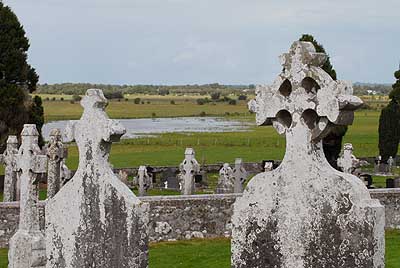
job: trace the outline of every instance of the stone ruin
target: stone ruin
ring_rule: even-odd
[[[178,174],[180,184],[181,192],[184,195],[191,195],[195,193],[195,180],[194,176],[198,173],[200,172],[200,166],[196,159],[195,158],[195,151],[191,148],[186,148],[185,153],[185,158],[182,163],[181,163],[179,168],[180,172],[179,176]]]
[[[353,96],[351,84],[340,81],[334,81],[321,67],[326,61],[327,55],[317,52],[311,43],[298,41],[293,43],[289,52],[281,56],[283,71],[271,86],[258,86],[256,92],[258,97],[249,105],[256,114],[257,125],[273,125],[277,132],[286,136],[286,153],[280,166],[272,171],[258,174],[249,183],[242,197],[238,198],[234,205],[232,240],[232,267],[239,268],[271,267],[300,268],[340,267],[363,268],[384,268],[384,208],[378,201],[371,198],[367,189],[359,179],[353,175],[340,172],[331,167],[324,155],[321,139],[330,132],[331,126],[352,124],[354,111],[363,102],[357,97]]]
[[[138,195],[140,196],[144,196],[146,195],[148,190],[152,187],[152,177],[148,174],[146,166],[140,166],[138,170],[138,177],[137,175],[138,183]]]
[[[337,166],[345,173],[357,175],[360,171],[359,169],[364,166],[369,165],[370,164],[366,161],[360,160],[355,157],[353,153],[353,145],[350,143],[345,143],[343,149],[343,154],[338,158],[337,162]]]
[[[22,142],[16,157],[15,169],[18,175],[18,179],[20,183],[20,214],[18,230],[10,240],[9,249],[9,264],[8,268],[44,268],[46,264],[45,237],[43,233],[40,229],[38,203],[39,199],[38,191],[40,174],[46,173],[47,156],[43,155],[38,145],[39,134],[35,125],[29,124],[25,124],[21,134],[21,138]]]
[[[245,168],[244,167],[243,162],[241,158],[237,158],[235,161],[235,166],[233,170],[234,184],[234,193],[242,193],[244,184],[247,179],[248,174]]]
[[[5,151],[0,157],[0,161],[5,167],[4,185],[3,194],[3,202],[10,202],[19,200],[20,191],[19,186],[20,185],[17,179],[17,175],[15,166],[16,164],[16,156],[18,153],[18,141],[17,136],[9,136],[7,140],[7,146]]]
[[[233,170],[230,166],[229,163],[225,163],[222,167],[219,172],[219,177],[216,189],[215,191],[217,194],[232,193],[234,192],[235,183],[233,175]]]
[[[52,129],[50,133],[50,140],[45,149],[48,160],[47,185],[47,198],[51,198],[55,196],[58,191],[60,190],[63,185],[61,178],[62,169],[62,165],[66,163],[62,161],[67,158],[67,151],[62,142],[62,135],[60,129]]]
[[[148,266],[148,232],[147,228],[149,216],[148,205],[140,201],[125,184],[121,182],[113,172],[108,161],[112,142],[118,141],[126,130],[116,121],[110,120],[105,112],[107,101],[100,89],[89,89],[81,101],[84,111],[80,120],[76,122],[71,122],[66,132],[68,140],[75,140],[79,150],[79,166],[73,177],[53,198],[48,200],[45,208],[46,218],[46,240],[47,268],[75,268],[79,267],[126,268],[143,268]]]

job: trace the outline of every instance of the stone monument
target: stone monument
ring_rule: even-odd
[[[7,145],[6,149],[2,155],[0,155],[0,161],[5,167],[4,183],[3,196],[3,202],[10,202],[14,201],[19,200],[19,184],[17,180],[17,174],[15,170],[15,157],[18,152],[18,141],[17,136],[9,136],[7,140]]]
[[[384,207],[376,200],[372,200],[367,189],[360,179],[350,174],[340,172],[331,167],[324,155],[321,139],[329,133],[331,126],[352,124],[354,111],[363,102],[357,97],[353,96],[351,84],[340,81],[335,81],[321,68],[328,56],[317,52],[311,43],[298,41],[293,43],[289,52],[281,56],[283,70],[272,86],[258,87],[256,100],[252,102],[258,125],[273,125],[278,133],[286,135],[286,153],[280,166],[272,171],[258,174],[249,182],[242,197],[238,198],[234,205],[232,240],[232,267],[239,268],[272,267],[279,268],[319,268],[323,267],[384,268]]]
[[[149,175],[147,171],[146,166],[140,166],[138,170],[138,195],[140,196],[144,196],[147,194],[147,190],[152,187],[152,179]]]
[[[355,174],[356,170],[363,166],[368,165],[368,162],[360,160],[355,157],[353,153],[353,145],[350,143],[346,143],[345,145],[344,143],[343,154],[338,158],[337,163],[338,167],[345,173],[351,174]]]
[[[120,181],[114,173],[108,161],[112,142],[119,141],[120,137],[125,133],[125,129],[118,121],[110,120],[105,112],[107,101],[100,89],[89,89],[81,101],[84,111],[80,121],[71,121],[66,130],[67,140],[76,140],[79,151],[79,166],[73,177],[57,194],[54,198],[48,200],[46,207],[46,240],[47,268],[87,268],[91,267],[112,268],[143,268],[148,266],[148,205],[141,202],[124,183]]]
[[[246,170],[244,167],[243,162],[241,158],[237,158],[235,161],[235,166],[233,170],[234,184],[234,193],[242,193],[243,191],[243,186],[246,180],[248,175]]]
[[[233,171],[229,164],[230,163],[225,163],[219,172],[219,177],[216,189],[216,194],[233,193],[234,191],[235,183],[233,175]]]
[[[181,164],[180,165],[180,172],[179,177],[181,193],[184,195],[190,195],[194,194],[195,190],[195,182],[194,177],[200,170],[200,166],[196,159],[195,158],[195,153],[193,149],[191,148],[186,148],[185,153],[185,158]]]
[[[44,234],[40,231],[38,206],[39,198],[38,190],[39,184],[39,175],[46,172],[47,156],[43,155],[38,145],[38,140],[39,134],[35,125],[29,124],[25,124],[21,134],[21,138],[22,142],[16,157],[16,169],[20,183],[20,214],[18,230],[10,240],[9,253],[9,263],[8,268],[44,268],[46,263],[45,240]]]
[[[62,186],[61,175],[61,168],[63,160],[67,158],[66,151],[62,142],[62,137],[60,129],[52,129],[50,133],[50,140],[46,148],[46,153],[48,158],[47,187],[48,191],[47,192],[47,198],[51,198],[55,196],[56,193],[60,190]]]
[[[62,186],[66,184],[72,177],[72,172],[68,167],[66,164],[66,158],[65,158],[61,160],[60,174],[60,178],[61,184]],[[67,149],[66,147],[65,149]]]

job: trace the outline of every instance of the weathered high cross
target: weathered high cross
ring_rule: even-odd
[[[195,151],[191,148],[186,148],[185,153],[185,158],[181,164],[180,165],[179,170],[180,168],[179,180],[181,184],[181,193],[184,195],[191,195],[195,193],[195,181],[194,177],[200,170],[200,166],[196,159],[195,158]]]
[[[4,187],[3,192],[3,202],[10,202],[14,201],[19,200],[19,189],[17,181],[17,176],[15,168],[16,160],[15,162],[15,157],[18,152],[18,141],[17,136],[10,135],[7,140],[7,145],[6,149],[2,155],[0,155],[0,162],[5,165]]]
[[[43,268],[46,262],[45,243],[44,234],[40,231],[38,206],[39,198],[38,192],[39,186],[39,175],[46,172],[47,157],[42,155],[38,143],[39,134],[35,125],[29,124],[25,124],[21,134],[22,142],[16,157],[16,170],[18,174],[20,183],[20,214],[18,230],[10,240],[9,255],[9,268],[30,268],[32,267]]]
[[[62,186],[61,175],[61,167],[63,159],[67,158],[67,151],[62,142],[62,137],[60,129],[52,129],[50,133],[50,140],[46,149],[46,153],[48,158],[48,168],[47,181],[48,185],[47,198],[52,198],[60,190]]]
[[[250,181],[242,197],[238,199],[234,205],[232,250],[232,267],[239,268],[265,267],[290,268],[344,267],[361,268],[384,267],[384,209],[377,200],[372,200],[367,189],[357,177],[337,171],[330,166],[324,155],[321,139],[330,131],[332,125],[347,125],[352,123],[354,110],[362,104],[360,98],[352,96],[352,88],[350,84],[340,81],[334,81],[321,67],[328,57],[324,54],[317,53],[311,43],[298,41],[293,44],[289,52],[283,55],[281,59],[284,69],[271,87],[257,87],[257,98],[250,105],[256,113],[257,125],[273,125],[279,133],[286,135],[286,154],[280,166],[272,171],[259,174]]]
[[[148,233],[147,229],[148,219],[148,205],[141,202],[124,183],[119,180],[113,172],[108,161],[112,141],[118,141],[126,131],[118,121],[110,120],[105,112],[107,101],[100,89],[89,89],[81,101],[84,111],[80,120],[70,124],[66,131],[68,140],[75,139],[79,149],[79,164],[78,169],[72,179],[59,191],[55,197],[49,200],[46,206],[46,238],[47,268],[74,268],[78,267],[87,268],[92,267],[113,268],[117,267],[126,268],[143,268],[148,266]]]
[[[235,166],[233,170],[234,184],[234,193],[242,193],[243,191],[243,186],[247,178],[247,172],[244,167],[243,162],[241,158],[237,158],[235,161]]]

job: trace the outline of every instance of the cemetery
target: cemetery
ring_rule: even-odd
[[[394,74],[396,81],[382,99],[369,98],[376,86],[366,85],[368,96],[357,94],[363,85],[338,79],[330,60],[343,55],[329,55],[312,35],[305,34],[299,39],[285,45],[287,51],[281,51],[274,79],[266,84],[244,86],[219,84],[171,86],[167,85],[149,85],[91,86],[87,83],[39,85],[39,76],[27,61],[27,51],[30,45],[14,11],[0,1],[0,148],[0,268],[187,268],[208,267],[229,268],[400,268],[400,166],[398,152],[400,140],[400,67]],[[192,57],[191,53],[184,53],[175,63]],[[206,50],[219,50],[213,46],[207,46]]]

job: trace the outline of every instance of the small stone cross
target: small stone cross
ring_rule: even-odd
[[[229,164],[230,163],[225,163],[219,172],[219,177],[217,186],[216,191],[217,194],[229,193],[233,193],[234,191],[234,186],[235,184],[233,175],[233,171]]]
[[[16,165],[16,159],[15,157],[18,152],[18,141],[17,136],[10,135],[7,140],[7,146],[5,151],[0,157],[0,162],[5,165],[4,187],[3,194],[3,202],[10,202],[14,201],[19,200],[19,190],[15,165]]]
[[[243,186],[246,180],[248,175],[246,170],[245,169],[243,164],[243,160],[241,158],[237,158],[236,160],[235,158],[235,166],[233,170],[233,175],[235,182],[234,189],[234,193],[242,193],[243,191]]]
[[[48,188],[47,197],[51,198],[59,191],[62,186],[61,177],[61,167],[63,159],[67,158],[67,151],[62,142],[62,137],[60,129],[52,129],[50,133],[50,140],[48,145],[46,149],[46,153],[48,158],[48,171],[47,178]]]
[[[186,148],[185,153],[185,158],[181,164],[180,165],[180,178],[181,190],[182,194],[187,195],[189,195],[194,194],[195,190],[195,186],[194,175],[198,173],[200,170],[200,166],[196,159],[195,158],[195,153],[193,149],[191,148]]]
[[[138,170],[138,184],[139,188],[138,195],[141,196],[145,196],[147,192],[147,191],[151,186],[152,182],[151,180],[151,176],[149,176],[146,166],[140,166]]]

